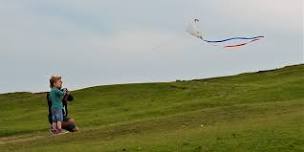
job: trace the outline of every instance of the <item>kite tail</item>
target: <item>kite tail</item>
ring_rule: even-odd
[[[222,40],[207,40],[203,39],[205,42],[210,43],[217,43],[224,42],[232,40],[251,40],[264,38],[264,36],[257,36],[255,37],[235,37]]]
[[[253,42],[261,39],[259,38],[255,39],[254,39],[248,42],[239,44],[231,45],[223,46],[226,48],[230,48],[242,46]]]
[[[233,40],[237,41],[241,41],[237,43],[232,44],[234,43],[228,45],[224,45],[225,48],[229,48],[243,46],[245,45],[261,39],[262,38],[264,38],[264,36],[256,36],[254,37],[234,37],[222,40],[207,40],[202,38],[204,37],[199,37],[199,38],[207,43],[214,44],[212,45],[220,44],[225,42],[229,43],[228,42]]]

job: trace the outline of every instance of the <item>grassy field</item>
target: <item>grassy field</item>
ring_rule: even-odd
[[[290,152],[304,152],[304,64],[266,72],[250,73],[220,78],[162,83],[129,84],[121,85],[100,86],[79,90],[73,92],[75,99],[69,106],[71,116],[76,119],[81,131],[60,136],[49,136],[48,132],[47,111],[47,105],[44,94],[18,93],[4,94],[0,95],[0,151],[41,152],[68,151],[79,152],[85,151],[108,152],[134,151],[153,152]]]

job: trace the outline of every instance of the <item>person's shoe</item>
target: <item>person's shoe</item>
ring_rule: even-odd
[[[61,134],[65,134],[70,132],[63,129],[60,130],[59,131],[58,129],[56,134],[60,135]]]
[[[52,129],[49,130],[50,134],[54,135],[57,134],[57,130],[55,129],[50,128]]]

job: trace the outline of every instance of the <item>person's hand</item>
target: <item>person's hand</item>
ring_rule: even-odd
[[[66,94],[69,95],[72,93],[69,91],[67,91]]]
[[[62,90],[64,93],[65,94],[69,94],[69,92],[67,88],[63,88]]]

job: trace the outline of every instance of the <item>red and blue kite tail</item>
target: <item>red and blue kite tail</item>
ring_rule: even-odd
[[[221,45],[226,48],[230,48],[243,46],[250,43],[257,41],[265,37],[263,36],[257,36],[253,37],[234,37],[222,40],[209,40],[203,39],[201,36],[200,39],[201,39],[205,42],[210,44],[217,45]]]

